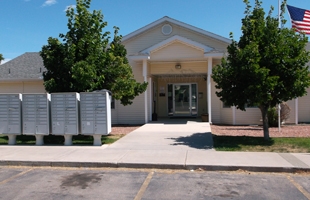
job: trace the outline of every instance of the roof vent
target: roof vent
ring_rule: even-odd
[[[166,24],[162,26],[162,32],[164,35],[168,35],[172,33],[172,26],[170,24]]]

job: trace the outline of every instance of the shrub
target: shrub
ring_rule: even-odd
[[[278,108],[276,107],[271,107],[273,108],[269,108],[267,113],[268,117],[269,128],[270,127],[277,127],[278,125]],[[290,110],[291,110],[289,106],[285,103],[281,103],[280,106],[281,106],[280,115],[280,119],[282,123],[289,118],[290,114]]]
[[[277,109],[274,107],[270,107],[272,108],[269,108],[267,113],[268,119],[268,123],[269,127],[274,127],[278,126],[278,116]]]

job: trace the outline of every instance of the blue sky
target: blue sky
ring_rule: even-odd
[[[241,20],[244,16],[245,5],[242,0],[151,0],[92,0],[91,6],[91,10],[101,10],[104,16],[104,20],[108,22],[107,31],[113,31],[113,26],[118,26],[120,29],[120,34],[124,36],[148,24],[165,16],[168,16],[175,19],[225,37],[229,38],[229,33],[233,31],[235,40],[239,38],[241,34]],[[6,58],[5,62],[27,52],[39,52],[43,45],[47,44],[48,37],[58,37],[59,33],[67,33],[67,18],[65,15],[66,6],[75,5],[76,0],[0,0],[0,52]],[[304,0],[288,0],[289,5],[306,9],[310,9],[310,1]],[[274,15],[278,15],[278,0],[263,0],[263,6],[268,13],[271,5],[275,7]],[[287,27],[291,26],[288,13],[284,14],[288,21],[286,25]],[[254,0],[249,1],[254,5]]]

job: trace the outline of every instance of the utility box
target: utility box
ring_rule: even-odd
[[[80,110],[81,114],[80,118],[81,132],[82,135],[92,135],[94,138],[94,145],[101,145],[101,135],[108,135],[111,131],[111,97],[109,91],[102,91],[98,92],[87,93],[89,92],[80,93]],[[99,140],[100,137],[100,142]]]
[[[79,94],[77,93],[52,93],[51,96],[51,114],[52,134],[55,135],[64,135],[65,139],[65,145],[71,145],[72,143],[72,135],[75,135],[79,134],[79,108],[78,104],[79,100]]]
[[[9,144],[11,145],[16,143],[16,135],[20,135],[22,132],[21,111],[21,105],[22,95],[20,94],[0,94],[0,134],[8,135],[9,139],[8,145]]]
[[[49,118],[50,113],[49,104],[50,98],[50,94],[23,94],[22,108],[23,132],[24,135],[35,135],[36,137],[36,144],[39,145],[43,145],[43,139],[44,135],[49,135],[50,131],[50,122]]]

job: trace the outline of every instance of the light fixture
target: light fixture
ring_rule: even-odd
[[[177,69],[181,69],[181,65],[180,64],[176,64],[175,67]]]

